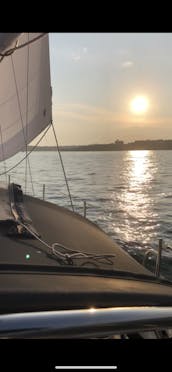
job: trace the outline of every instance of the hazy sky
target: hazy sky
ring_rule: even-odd
[[[50,35],[51,76],[53,91],[53,118],[60,145],[70,145],[114,142],[117,138],[122,139],[126,142],[138,139],[162,139],[172,138],[172,33],[65,33],[55,33]],[[143,95],[148,107],[138,112],[130,109],[131,101],[139,97]],[[43,145],[54,145],[53,136],[49,134],[46,141],[42,142]]]

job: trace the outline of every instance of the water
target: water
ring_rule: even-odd
[[[87,218],[98,224],[109,236],[138,260],[142,262],[146,249],[153,248],[156,252],[158,245],[159,238],[163,238],[167,246],[172,246],[172,171],[171,167],[172,151],[146,151],[106,152],[62,152],[62,156],[76,212],[83,214],[83,201],[85,200],[87,204]],[[35,195],[42,198],[42,185],[46,184],[45,195],[46,200],[70,208],[70,203],[59,159],[57,152],[41,152],[31,154],[30,161]],[[162,272],[167,278],[172,280],[172,250],[168,249],[163,249]],[[21,183],[25,189],[24,177],[25,171],[25,161],[20,166],[10,172],[11,181]],[[9,168],[25,155],[21,153],[6,162],[6,167]],[[155,260],[155,256],[151,255],[147,261],[147,266],[154,271]],[[28,177],[27,188],[27,193],[32,194],[32,187],[29,175]],[[1,164],[1,173],[4,167]],[[0,177],[4,180],[4,176]]]

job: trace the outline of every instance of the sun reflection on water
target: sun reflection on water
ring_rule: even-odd
[[[118,234],[125,236],[126,241],[141,241],[146,244],[150,239],[150,234],[152,227],[152,223],[157,216],[154,212],[153,205],[154,201],[151,195],[152,180],[153,180],[157,170],[156,167],[152,167],[152,152],[148,150],[140,151],[130,151],[126,152],[124,160],[124,168],[121,176],[123,185],[125,186],[117,196],[117,202],[120,209],[124,211],[123,218],[123,225],[118,227]]]
[[[130,175],[129,180],[130,186],[134,186],[138,185],[142,183],[146,183],[148,184],[152,177],[151,178],[150,167],[150,151],[146,150],[142,150],[144,151],[129,151],[128,156],[130,160]]]

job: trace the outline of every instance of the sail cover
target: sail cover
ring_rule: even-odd
[[[49,43],[47,34],[42,35],[37,33],[23,33],[19,36],[17,46],[10,55],[2,56],[2,47],[8,45],[0,35],[0,42],[3,42],[0,46],[1,53],[0,72],[0,161],[4,160],[12,156],[21,150],[26,149],[27,144],[32,140],[44,129],[48,126],[52,118],[51,95],[50,69],[49,52]],[[14,38],[9,39],[9,34],[5,34],[10,42]]]

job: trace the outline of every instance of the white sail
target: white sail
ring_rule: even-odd
[[[4,57],[0,63],[0,147],[0,160],[4,160],[12,156],[21,150],[25,149],[27,144],[32,140],[50,123],[52,118],[51,95],[50,69],[49,52],[49,47],[48,34],[31,43],[27,43],[42,35],[37,33],[22,33],[19,39],[18,48],[12,54]],[[4,43],[4,39],[0,37],[0,41]],[[19,47],[26,43],[26,46],[21,48]]]

